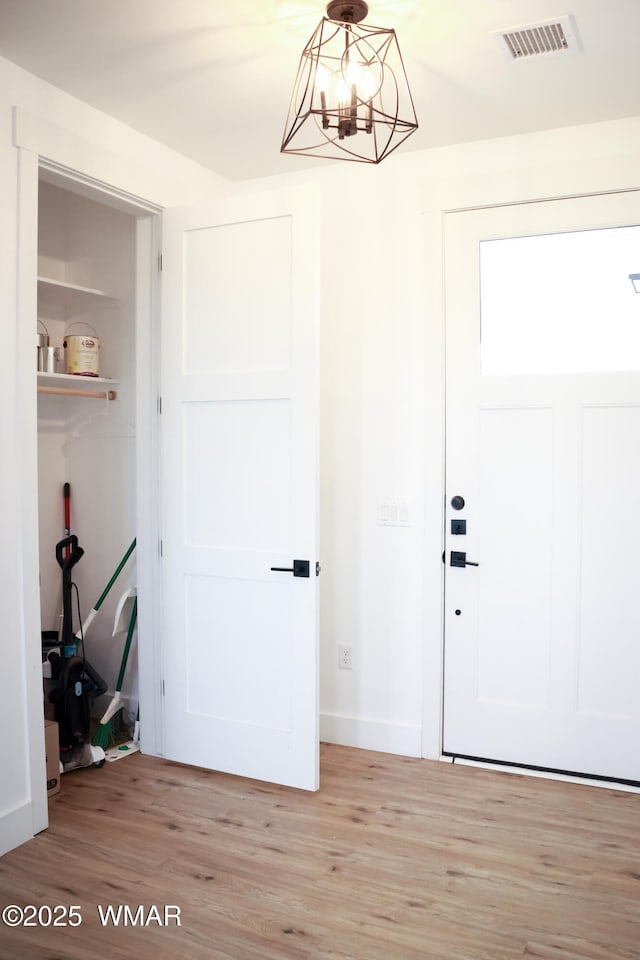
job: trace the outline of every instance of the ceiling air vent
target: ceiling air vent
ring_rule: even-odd
[[[575,25],[572,16],[563,16],[552,20],[499,32],[494,35],[505,57],[513,62],[554,55],[574,54],[580,52]]]

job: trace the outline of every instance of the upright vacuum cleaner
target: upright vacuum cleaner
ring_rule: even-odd
[[[62,658],[57,652],[49,655],[54,683],[48,697],[55,706],[55,718],[59,726],[60,757],[64,772],[80,767],[103,764],[105,760],[104,750],[91,744],[91,719],[92,705],[97,697],[107,692],[108,686],[84,657],[84,648],[79,656],[73,629],[72,598],[72,570],[82,557],[85,551],[78,545],[78,537],[70,534],[56,545],[56,559],[62,571],[63,612],[62,635]]]

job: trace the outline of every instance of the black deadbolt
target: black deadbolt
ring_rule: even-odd
[[[451,506],[456,510],[460,510],[464,508],[465,504],[465,499],[461,496],[457,495],[452,498],[451,502]]]

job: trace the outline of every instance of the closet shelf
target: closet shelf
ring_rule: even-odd
[[[100,377],[86,377],[74,375],[37,372],[37,392],[43,394],[78,397],[90,399],[104,399],[113,400],[117,399],[117,392],[112,388],[120,382],[117,380]]]
[[[75,309],[114,305],[118,299],[103,291],[49,278],[38,276],[38,303]]]

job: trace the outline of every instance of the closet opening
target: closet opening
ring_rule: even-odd
[[[139,669],[141,629],[154,620],[155,579],[159,572],[150,561],[150,540],[157,540],[158,475],[156,471],[157,365],[154,343],[157,273],[153,266],[158,217],[115,194],[41,165],[38,178],[37,275],[37,326],[33,358],[37,387],[37,495],[40,618],[43,661],[43,694],[45,721],[57,721],[63,772],[104,762],[113,747],[128,742],[133,752],[138,746],[140,695]],[[63,702],[79,679],[83,689],[71,714]],[[105,724],[100,722],[117,693],[119,709]],[[149,703],[148,719],[152,725],[156,709]],[[148,491],[141,504],[140,489]],[[82,716],[89,707],[91,719]]]

